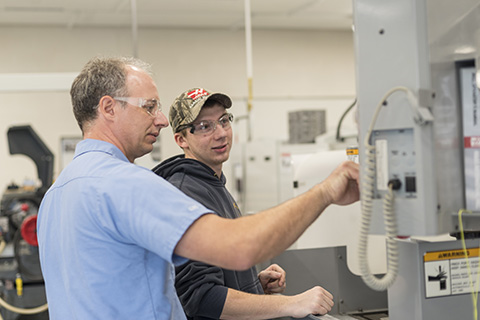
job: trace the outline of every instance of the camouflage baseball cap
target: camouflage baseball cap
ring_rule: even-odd
[[[182,93],[178,96],[170,107],[169,116],[169,120],[174,133],[182,130],[181,126],[192,123],[197,117],[206,101],[209,100],[214,100],[222,105],[226,108],[230,108],[232,105],[231,99],[226,95],[222,93],[214,93],[202,88],[193,88]]]

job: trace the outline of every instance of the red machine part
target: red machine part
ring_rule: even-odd
[[[21,206],[21,210],[25,212],[28,212],[29,208],[29,205],[26,203],[22,203]]]
[[[38,246],[37,233],[36,227],[37,221],[37,215],[30,215],[23,220],[21,227],[21,234],[24,240],[29,244],[33,246]]]

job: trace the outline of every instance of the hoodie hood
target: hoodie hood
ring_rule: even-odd
[[[156,166],[152,170],[153,172],[167,180],[175,174],[179,173],[183,173],[197,178],[203,180],[209,181],[209,183],[221,185],[225,185],[226,179],[222,172],[222,174],[220,178],[216,175],[215,171],[208,166],[198,160],[187,158],[183,155],[178,155],[167,159],[162,162]]]

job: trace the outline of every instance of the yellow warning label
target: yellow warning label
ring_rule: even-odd
[[[468,254],[466,255],[465,256],[465,251],[463,249],[455,250],[447,250],[443,251],[429,252],[425,253],[424,258],[424,262],[433,261],[437,261],[455,259],[461,259],[466,257],[467,256],[468,258],[475,257],[479,257],[480,255],[480,248],[467,248],[466,253]]]
[[[357,155],[359,154],[358,149],[359,148],[347,148],[346,150],[346,154],[349,155]]]

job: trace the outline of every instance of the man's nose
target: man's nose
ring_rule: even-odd
[[[155,117],[154,122],[156,126],[160,126],[163,128],[168,127],[169,123],[167,118],[163,113],[162,111],[158,111],[155,115]]]

